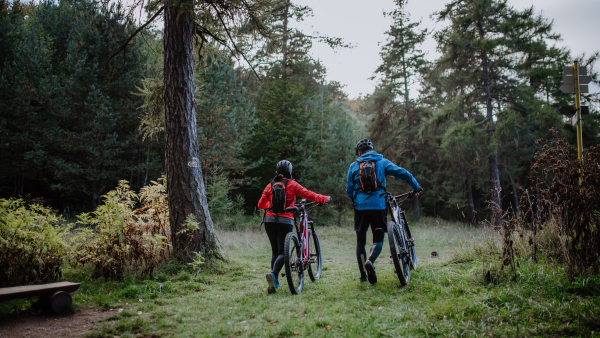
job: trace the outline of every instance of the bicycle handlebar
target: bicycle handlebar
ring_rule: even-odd
[[[398,198],[406,196],[411,197],[418,191],[412,191],[410,192],[409,192],[394,196],[389,192],[385,192],[380,194],[379,197],[384,197],[382,196],[388,195],[392,198]]]
[[[299,211],[299,208],[303,206],[305,207],[308,206],[316,204],[318,205],[316,206],[327,205],[327,203],[322,203],[314,201],[313,202],[305,203],[307,202],[302,202],[299,204],[295,204],[294,206],[286,208],[286,212],[290,212]]]

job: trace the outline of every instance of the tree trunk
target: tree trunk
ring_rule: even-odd
[[[282,66],[282,80],[285,80],[287,73],[287,61],[288,51],[287,47],[288,37],[288,18],[289,14],[290,0],[287,0],[285,5],[285,9],[283,15],[283,48],[282,53],[283,51]]]
[[[191,0],[183,0],[178,2],[170,1],[165,4],[164,27],[164,60],[165,140],[165,161],[170,224],[174,254],[186,260],[192,260],[197,252],[210,255],[224,255],[215,234],[211,217],[208,208],[202,172],[199,159],[199,148],[197,136],[194,94],[193,20],[189,11],[192,6]],[[191,215],[199,227],[195,229],[187,229],[186,219]]]
[[[410,154],[410,159],[413,164],[416,160],[416,154],[413,137],[411,133],[413,126],[412,112],[411,112],[408,83],[409,80],[407,72],[407,68],[404,51],[402,54],[402,61],[404,85],[404,98],[405,108],[408,125],[408,138]],[[420,221],[420,216],[419,201],[418,194],[413,197],[413,216],[415,221]],[[401,42],[404,46],[404,36],[401,36]]]
[[[340,226],[342,225],[341,223],[342,217],[345,212],[345,209],[341,209],[343,210],[338,210],[338,226],[342,227]]]
[[[469,214],[469,222],[472,226],[476,225],[475,220],[476,222],[473,200],[472,186],[471,175],[471,169],[467,169],[466,174],[468,200]]]
[[[498,157],[497,150],[494,148],[492,154],[488,157],[490,170],[491,198],[491,204],[490,206],[492,225],[497,226],[501,226],[501,208],[500,191],[501,193],[498,166]],[[482,69],[484,81],[484,86],[486,98],[486,103],[488,124],[489,144],[492,145],[494,124],[493,118],[492,101],[489,78],[489,71],[487,54],[484,50],[481,55],[482,61]],[[485,39],[485,34],[483,30],[481,19],[479,19],[477,24],[479,29],[479,34],[481,39]]]
[[[420,219],[419,198],[419,196],[418,195],[414,195],[413,198],[413,205],[414,219],[415,221],[419,221]]]
[[[520,210],[519,207],[519,200],[517,186],[515,185],[513,185],[513,200],[515,212],[515,216],[518,217],[519,215]]]
[[[476,220],[476,224],[480,224],[481,206],[481,200],[479,197],[477,200],[477,207]]]

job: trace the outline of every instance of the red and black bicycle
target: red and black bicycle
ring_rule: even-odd
[[[307,271],[311,280],[315,281],[321,277],[322,269],[322,261],[321,252],[318,235],[314,228],[313,222],[308,220],[308,216],[307,207],[311,206],[316,207],[324,204],[323,203],[311,202],[307,203],[303,198],[300,203],[286,209],[286,212],[294,212],[294,220],[296,232],[288,233],[285,239],[284,255],[285,263],[285,273],[291,293],[296,294],[300,293],[303,289],[304,283],[304,272]],[[295,215],[300,212],[299,223]]]

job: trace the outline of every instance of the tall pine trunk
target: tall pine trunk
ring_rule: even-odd
[[[467,169],[466,173],[467,193],[468,200],[469,216],[469,222],[472,226],[476,225],[476,219],[473,200],[472,183],[472,178],[471,169]]]
[[[409,80],[407,72],[407,66],[404,52],[402,52],[402,61],[404,84],[404,99],[406,114],[408,125],[408,129],[409,135],[408,139],[409,143],[410,157],[412,163],[416,162],[416,154],[413,137],[411,133],[413,126],[413,118],[410,105],[409,96],[408,82]],[[418,195],[413,195],[413,213],[415,222],[420,220],[419,199]],[[401,35],[401,42],[404,46],[404,35]]]
[[[492,225],[497,226],[501,226],[501,207],[500,192],[501,194],[498,165],[498,158],[497,149],[494,148],[492,154],[488,156],[490,174],[491,196],[490,206]],[[487,113],[486,117],[488,121],[489,144],[492,146],[493,138],[494,120],[493,122],[492,98],[490,89],[489,70],[487,53],[483,51],[481,56],[482,60],[482,69],[484,81],[484,86],[486,98],[486,105]],[[480,18],[477,24],[479,31],[480,38],[484,40],[485,36],[481,20]]]
[[[282,65],[282,80],[285,80],[287,75],[287,64],[288,50],[287,46],[288,40],[288,28],[289,8],[291,4],[290,0],[286,0],[285,9],[283,15],[283,47],[282,54],[283,52]]]
[[[165,152],[165,161],[170,225],[174,254],[186,260],[194,259],[195,252],[222,255],[222,250],[215,234],[211,217],[209,212],[200,162],[197,136],[194,91],[194,68],[193,45],[194,22],[190,12],[193,6],[192,0],[183,0],[179,1],[169,1],[165,4],[164,27],[164,63],[165,137],[166,141]],[[198,225],[198,229],[187,230],[186,220],[191,214]]]

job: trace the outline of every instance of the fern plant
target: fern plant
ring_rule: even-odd
[[[47,283],[58,279],[61,275],[61,266],[65,261],[69,247],[67,240],[71,227],[65,220],[50,209],[38,204],[28,205],[22,200],[0,199],[0,287],[23,285],[37,283]]]
[[[126,181],[120,181],[116,189],[104,195],[104,203],[93,212],[79,215],[79,223],[89,227],[81,229],[75,240],[77,244],[72,253],[72,265],[76,266],[89,264],[94,266],[96,277],[102,276],[106,279],[115,278],[120,278],[126,274],[139,272],[152,274],[154,268],[167,260],[170,253],[170,238],[165,178],[163,176],[158,182],[152,181],[150,186],[142,188],[139,196],[131,190]],[[138,208],[135,208],[139,201],[142,205]]]

